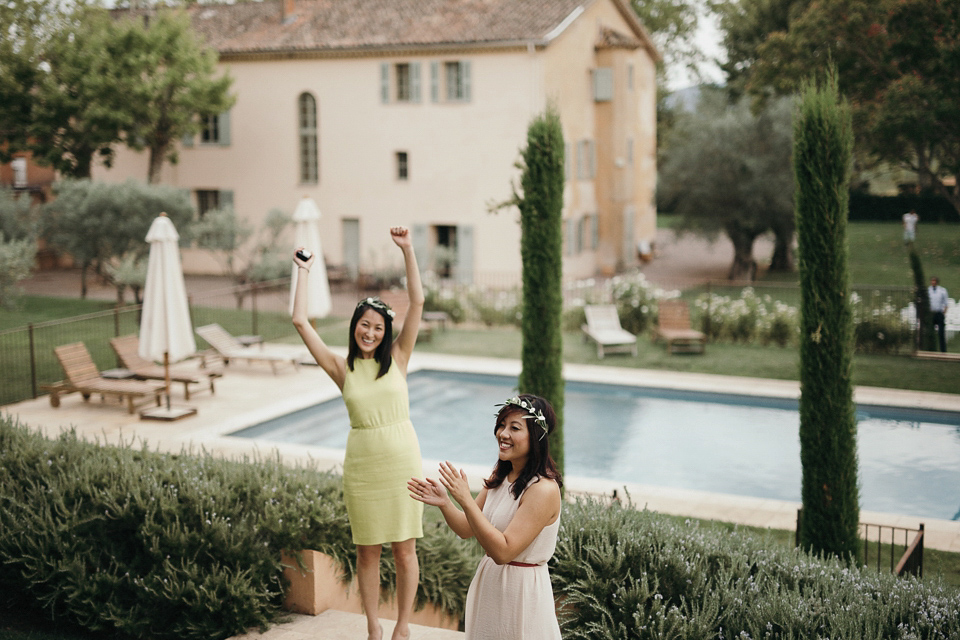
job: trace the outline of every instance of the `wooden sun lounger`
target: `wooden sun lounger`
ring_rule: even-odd
[[[234,336],[216,323],[195,328],[196,333],[206,341],[215,352],[221,356],[225,364],[229,364],[231,360],[245,360],[249,362],[265,362],[269,364],[272,371],[276,374],[278,364],[291,364],[297,370],[302,360],[309,357],[307,353],[294,355],[272,351],[264,348],[255,348],[246,347]]]
[[[155,399],[157,406],[161,406],[161,401],[165,388],[164,384],[147,381],[103,378],[84,344],[78,342],[57,347],[54,350],[67,379],[52,385],[46,385],[44,389],[50,391],[51,406],[58,407],[60,403],[60,396],[69,393],[80,392],[86,402],[94,394],[100,394],[102,401],[107,396],[116,396],[122,401],[126,400],[129,413],[134,413],[137,406],[148,403],[151,399]]]
[[[120,361],[123,367],[132,372],[137,378],[162,381],[166,381],[166,373],[164,367],[143,358],[139,355],[139,338],[132,334],[111,339],[110,344]],[[207,366],[205,361],[200,369],[175,365],[170,366],[170,382],[183,383],[185,399],[189,401],[191,394],[191,385],[199,385],[201,390],[209,390],[212,395],[215,391],[214,380],[223,375],[222,367]]]
[[[654,342],[664,339],[668,353],[704,353],[706,338],[705,334],[691,328],[691,324],[688,304],[682,300],[661,300],[659,304],[658,324],[653,331],[652,338]]]
[[[585,339],[592,339],[596,344],[598,358],[602,358],[608,353],[629,353],[635,357],[637,355],[636,336],[622,328],[615,305],[586,305],[584,309],[587,322],[582,327]]]

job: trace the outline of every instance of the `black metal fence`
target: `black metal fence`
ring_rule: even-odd
[[[80,341],[86,344],[99,368],[107,369],[118,366],[108,341],[116,336],[139,332],[140,306],[129,306],[67,319],[38,323],[0,332],[0,406],[38,396],[41,386],[61,380],[62,373],[53,352],[55,346]],[[720,307],[735,309],[746,306],[745,298],[798,309],[800,289],[793,283],[750,283],[674,281],[648,282],[640,275],[572,280],[564,284],[564,306],[569,310],[588,303],[609,303],[629,288],[655,308],[657,296],[681,297],[691,303],[693,322],[714,338],[710,323],[721,320]],[[189,300],[194,327],[217,322],[233,335],[255,334],[267,340],[296,339],[289,315],[290,291],[289,278],[275,281],[192,293]],[[912,353],[914,346],[914,334],[911,317],[912,293],[910,287],[887,287],[857,285],[853,288],[858,349],[894,353]],[[451,313],[452,320],[488,324],[515,323],[521,299],[520,286],[515,274],[486,274],[468,286],[451,281],[425,278],[429,304],[446,311],[459,309],[460,313]],[[332,317],[348,319],[358,299],[375,292],[348,282],[334,286]]]

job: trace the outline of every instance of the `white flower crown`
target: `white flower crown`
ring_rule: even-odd
[[[396,312],[390,308],[391,307],[377,297],[369,297],[357,303],[357,308],[365,304],[383,311],[392,319],[396,317]]]
[[[539,439],[541,439],[548,434],[549,431],[546,419],[542,411],[534,409],[533,404],[517,396],[508,399],[503,403],[494,405],[500,407],[510,405],[516,406],[521,408],[529,413],[522,418],[532,418],[540,425],[543,431]]]

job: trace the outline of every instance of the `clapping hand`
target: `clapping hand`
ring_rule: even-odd
[[[412,498],[429,505],[441,507],[449,501],[446,490],[435,480],[428,478],[424,480],[417,478],[412,478],[408,483],[408,489]]]

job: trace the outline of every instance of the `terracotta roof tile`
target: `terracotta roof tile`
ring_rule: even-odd
[[[222,53],[311,50],[325,50],[492,43],[524,41],[541,41],[578,7],[591,0],[296,0],[292,18],[282,22],[281,0],[266,0],[262,2],[246,2],[229,5],[193,5],[189,10],[195,28],[204,40]]]

